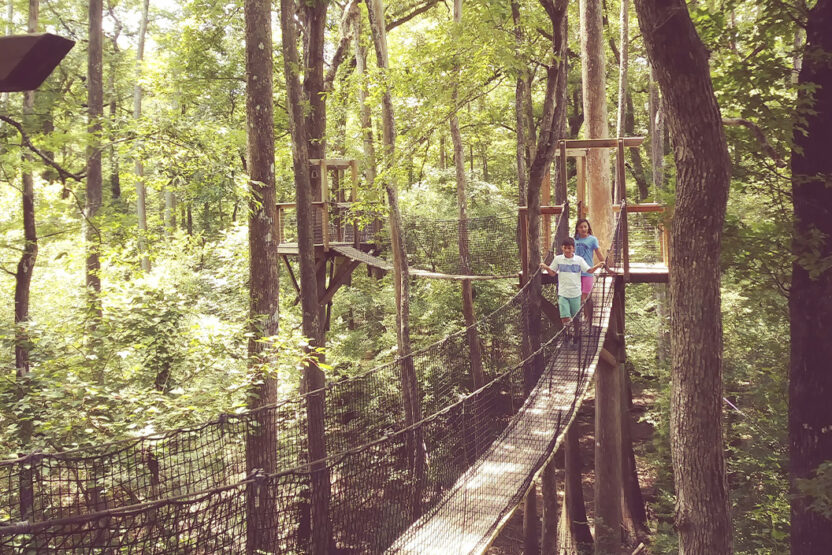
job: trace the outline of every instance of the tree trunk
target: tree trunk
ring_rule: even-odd
[[[520,69],[516,78],[515,91],[515,101],[514,105],[516,126],[516,156],[518,191],[518,206],[525,206],[527,185],[526,144],[527,144],[524,102],[526,97],[525,92],[526,82],[526,69]],[[511,0],[511,6],[515,39],[515,52],[518,57],[522,49],[524,35],[522,26],[520,22],[520,8],[518,0]],[[524,237],[520,227],[525,224],[518,211],[517,240],[521,252],[526,246],[521,244]],[[521,271],[525,273],[525,267]]]
[[[298,64],[297,39],[295,23],[295,6],[293,0],[281,0],[281,12],[280,19],[285,78],[286,79],[290,128],[292,138],[294,177],[295,182],[301,294],[302,322],[303,333],[314,344],[322,336],[315,262],[315,252],[313,238],[312,197],[310,181],[308,138],[304,121],[304,107],[307,101],[303,94],[297,73]],[[324,393],[325,375],[317,364],[308,364],[304,369],[303,390],[307,392],[320,391],[307,397],[307,436],[309,444],[309,458],[311,463],[312,497],[312,532],[311,553],[324,554],[328,552],[331,534],[329,521],[330,485],[328,470],[323,460],[326,456],[326,449],[324,433]]]
[[[409,308],[410,298],[408,265],[394,173],[387,170],[385,184],[389,206],[393,249],[397,307],[397,341],[406,425],[414,424],[422,419],[420,391],[412,361],[409,321]],[[422,428],[415,428],[408,442],[414,484],[410,515],[416,518],[421,512],[421,498],[424,485],[426,458],[422,436]],[[368,9],[371,31],[379,69],[384,73],[389,72],[389,66],[383,4],[382,0],[369,0]],[[383,157],[385,170],[396,168],[395,135],[395,125],[391,92],[386,80],[382,98]]]
[[[358,88],[359,115],[361,126],[364,161],[364,174],[367,181],[368,188],[372,189],[375,182],[376,159],[373,135],[371,111],[367,103],[366,62],[366,50],[361,41],[361,17],[354,17],[355,31],[355,48],[356,72],[359,77],[360,84]]]
[[[541,545],[541,552],[544,554],[552,554],[556,553],[558,536],[557,529],[559,521],[556,472],[557,472],[554,457],[552,457],[545,466],[541,478],[541,490],[543,501],[542,536]]]
[[[93,327],[100,319],[102,314],[100,300],[101,285],[100,274],[100,231],[96,222],[96,217],[102,201],[102,170],[100,146],[101,120],[103,113],[103,99],[102,44],[103,39],[102,24],[102,0],[89,0],[89,32],[87,85],[88,89],[88,131],[90,136],[87,148],[87,174],[85,212],[85,238],[87,250],[85,280],[88,291],[88,307]]]
[[[812,497],[800,491],[797,481],[814,478],[820,464],[832,460],[829,399],[832,394],[832,373],[829,368],[832,354],[829,332],[832,327],[832,269],[826,261],[832,259],[832,160],[828,147],[832,142],[832,36],[832,0],[819,0],[809,12],[804,55],[799,77],[798,115],[805,123],[795,125],[791,166],[795,225],[792,251],[795,257],[789,303],[791,327],[791,346],[789,404],[790,475],[794,494],[791,501],[791,551],[796,554],[827,552],[832,543],[832,520],[811,507]]]
[[[110,38],[113,50],[110,67],[110,72],[108,78],[109,110],[109,115],[111,132],[109,138],[112,142],[116,137],[118,98],[116,81],[117,71],[117,61],[119,53],[118,40],[121,30],[121,25],[118,21]],[[120,199],[121,195],[121,191],[119,169],[119,158],[115,145],[111,145],[108,150],[110,161],[110,184],[111,200],[115,205]],[[54,159],[54,155],[49,157]]]
[[[176,197],[174,192],[169,189],[170,183],[164,192],[164,221],[165,231],[168,236],[176,230]]]
[[[605,73],[601,0],[581,0],[580,7],[582,82],[586,137],[592,139],[608,137]],[[609,153],[607,149],[591,149],[587,154],[587,173],[588,187],[587,191],[588,213],[593,229],[603,251],[607,252],[611,242],[614,223],[611,204],[610,171]]]
[[[565,465],[564,474],[564,507],[559,545],[560,552],[566,552],[591,553],[593,549],[593,538],[588,523],[582,486],[583,463],[580,454],[579,437],[576,423],[574,421],[566,433],[563,444]]]
[[[35,214],[33,176],[31,170],[27,169],[22,173],[22,199],[24,244],[15,275],[14,313],[15,329],[15,364],[20,398],[27,396],[29,391],[30,357],[29,313],[31,280],[38,253],[38,244]],[[21,450],[28,449],[33,431],[33,414],[25,414],[21,421],[19,429],[19,438]],[[24,129],[30,129],[33,124],[35,97],[35,91],[25,91],[23,105]],[[29,0],[28,21],[27,32],[32,33],[38,32],[39,8],[39,0]],[[31,505],[25,502],[30,496],[21,493],[21,513],[26,517],[32,509]],[[24,168],[33,158],[26,149],[23,153]]]
[[[470,258],[468,245],[467,212],[467,178],[464,165],[464,152],[457,115],[458,105],[458,84],[455,79],[451,96],[453,113],[449,121],[450,132],[453,144],[457,184],[457,198],[459,218],[458,237],[458,249],[460,260],[460,273],[464,275],[471,275]],[[462,280],[462,300],[463,314],[467,329],[467,337],[470,355],[472,387],[473,390],[479,389],[484,383],[479,333],[475,325],[476,318],[473,300],[473,289],[471,280]],[[462,26],[462,0],[454,0],[453,11],[453,19],[456,26]],[[460,63],[456,61],[454,71],[458,80]]]
[[[144,181],[143,158],[139,153],[134,160],[134,169],[136,176],[138,234],[138,248],[141,258],[142,271],[149,272],[151,268],[147,250],[147,223],[146,200],[146,187]],[[143,0],[142,11],[136,58],[136,72],[133,96],[133,117],[137,124],[141,117],[142,107],[142,99],[141,76],[148,16],[149,0]]]
[[[274,155],[271,12],[270,3],[264,0],[245,0],[246,57],[246,118],[248,159],[246,165],[250,176],[249,227],[250,270],[248,364],[251,372],[260,378],[250,392],[248,403],[251,409],[275,403],[277,398],[277,384],[275,376],[264,373],[264,366],[274,362],[263,339],[278,334],[279,281],[276,239],[273,232],[276,215],[274,179]],[[277,524],[275,499],[266,484],[261,482],[248,491],[246,502],[247,520],[247,553],[272,552],[277,544],[275,531]],[[277,433],[273,415],[268,411],[260,411],[255,425],[246,434],[246,468],[249,475],[258,470],[267,474],[276,471]]]
[[[635,0],[636,7],[646,48],[660,87],[672,137],[678,178],[672,238],[670,289],[672,346],[671,450],[677,495],[676,524],[679,534],[680,553],[732,553],[732,534],[721,422],[722,390],[722,332],[719,261],[721,238],[730,181],[730,163],[720,114],[710,78],[707,53],[693,26],[684,1]]]
[[[629,4],[628,0],[621,0],[620,12],[619,67],[618,102],[616,125],[616,136],[621,137],[625,127],[626,115],[628,106],[627,103],[628,85],[627,78],[629,55],[628,57],[629,40],[628,27],[629,22],[628,15]]]
[[[298,13],[304,22],[303,31],[303,65],[304,69],[303,92],[308,107],[304,110],[308,157],[312,159],[326,159],[326,100],[324,80],[324,51],[326,24],[326,16],[329,0],[312,0],[297,3]],[[321,187],[325,180],[318,168],[311,168],[310,173],[310,186],[313,201],[322,201],[324,195]],[[325,344],[326,305],[318,305],[319,336],[314,339],[320,347]],[[316,275],[318,292],[326,289],[326,262],[316,261],[318,271]]]

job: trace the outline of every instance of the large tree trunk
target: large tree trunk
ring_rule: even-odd
[[[86,266],[85,280],[88,291],[88,306],[93,327],[101,317],[100,294],[101,290],[100,269],[100,230],[96,222],[96,216],[102,202],[102,170],[100,144],[101,120],[103,113],[103,90],[102,49],[103,45],[102,18],[102,0],[89,0],[89,32],[87,85],[88,89],[88,131],[90,136],[87,148],[87,173],[85,215]]]
[[[255,408],[275,403],[277,396],[277,380],[264,372],[264,366],[270,362],[266,344],[262,339],[278,334],[279,286],[278,262],[274,232],[276,216],[274,181],[274,155],[271,12],[269,2],[264,0],[245,0],[246,51],[246,114],[249,185],[251,196],[249,204],[250,298],[250,336],[248,344],[249,366],[259,383],[250,391],[249,406]],[[250,489],[246,498],[247,516],[247,552],[272,552],[276,545],[275,529],[277,525],[275,500],[265,482]],[[277,435],[275,422],[271,411],[261,411],[256,423],[246,434],[246,466],[249,475],[257,470],[267,473],[276,471]]]
[[[385,186],[389,205],[397,304],[397,342],[406,426],[422,420],[421,397],[412,358],[409,322],[409,312],[410,294],[408,268],[401,215],[399,211],[395,172],[385,171]],[[418,516],[421,512],[421,500],[425,473],[426,457],[422,437],[422,428],[416,428],[408,440],[408,449],[415,485],[411,502],[411,516]],[[378,68],[385,73],[389,70],[389,66],[383,4],[382,0],[368,0],[368,12]],[[382,98],[382,132],[384,148],[383,157],[385,170],[396,168],[395,135],[395,121],[389,84],[386,80]]]
[[[810,554],[828,551],[832,543],[832,521],[811,507],[812,497],[799,491],[798,480],[814,478],[820,464],[832,460],[832,440],[829,401],[832,396],[832,344],[829,340],[829,331],[832,327],[832,268],[822,262],[832,259],[832,160],[828,152],[832,140],[832,0],[819,0],[809,12],[804,55],[799,76],[798,115],[806,122],[795,126],[791,167],[795,223],[792,253],[795,257],[790,298],[791,342],[789,413],[790,474],[794,494],[791,503],[791,549],[794,554]]]
[[[722,388],[722,331],[719,264],[720,244],[730,181],[730,163],[719,109],[714,94],[709,72],[707,51],[698,36],[683,1],[636,0],[636,7],[646,48],[660,87],[673,142],[677,173],[677,197],[672,234],[670,289],[671,305],[672,363],[671,449],[677,494],[676,525],[679,532],[680,553],[732,553],[732,534],[721,422]]]
[[[601,0],[581,0],[580,8],[583,105],[584,111],[586,135],[587,139],[607,138],[609,134],[607,118],[605,67]],[[603,251],[607,252],[610,245],[614,225],[611,204],[610,171],[609,153],[607,149],[591,149],[587,154],[587,177],[589,185],[587,190],[588,216]]]
[[[305,112],[305,122],[308,157],[314,159],[326,159],[326,100],[324,78],[324,50],[326,26],[326,16],[329,0],[312,0],[297,3],[299,12],[304,22],[303,46],[303,65],[304,69],[303,92],[307,108]],[[309,184],[313,201],[321,201],[323,196],[321,185],[325,181],[318,168],[311,169]],[[315,339],[319,346],[323,346],[325,342],[326,305],[318,305],[318,318],[319,324],[318,335]],[[326,290],[327,264],[323,261],[317,261],[316,266],[317,291]],[[322,226],[326,219],[321,217]]]
[[[134,163],[134,171],[136,175],[137,210],[138,230],[138,248],[141,258],[141,267],[145,272],[149,272],[151,268],[147,250],[147,223],[146,200],[146,187],[144,181],[144,172],[142,154],[137,154]],[[144,0],[142,6],[142,14],[137,47],[135,80],[133,95],[133,117],[137,124],[141,117],[143,91],[141,85],[141,76],[148,17],[149,0]]]
[[[313,237],[312,198],[310,184],[308,138],[304,121],[304,108],[306,104],[297,73],[298,64],[297,37],[295,22],[295,6],[293,0],[281,0],[281,13],[280,17],[290,128],[292,138],[294,177],[295,182],[303,332],[314,344],[321,336],[322,322],[320,318]],[[304,369],[303,390],[307,392],[319,391],[307,397],[307,436],[309,444],[309,457],[311,464],[312,494],[311,505],[312,539],[310,548],[312,553],[323,554],[328,552],[331,534],[329,519],[330,485],[328,470],[323,460],[327,456],[324,434],[324,394],[325,376],[317,364],[310,363]]]

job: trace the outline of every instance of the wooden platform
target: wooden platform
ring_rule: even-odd
[[[600,310],[600,340],[581,346],[580,350],[565,349],[557,354],[520,410],[506,429],[485,453],[456,483],[436,506],[407,529],[388,549],[388,553],[438,554],[484,553],[524,496],[533,479],[542,469],[549,456],[558,448],[592,381],[611,314],[615,278],[607,277],[598,281],[609,293],[605,307],[597,302],[595,310]],[[579,382],[579,356],[588,362],[583,382]]]
[[[631,262],[629,266],[629,283],[669,283],[669,270],[667,266],[661,263],[637,263]],[[620,273],[623,273],[623,268],[616,268],[615,270]]]

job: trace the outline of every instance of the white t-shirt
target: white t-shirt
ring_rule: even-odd
[[[586,272],[591,268],[582,257],[575,255],[571,258],[567,258],[562,254],[556,256],[549,266],[558,273],[558,295],[569,298],[581,297],[581,272]]]

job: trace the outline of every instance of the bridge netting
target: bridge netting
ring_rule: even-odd
[[[404,424],[399,375],[401,359],[329,385],[322,391],[293,397],[255,411],[224,416],[200,426],[58,453],[32,453],[19,459],[0,462],[0,552],[76,553],[109,552],[164,553],[252,552],[252,545],[266,546],[266,552],[293,553],[310,551],[316,527],[313,507],[322,494],[327,500],[331,547],[345,553],[371,553],[386,550],[419,519],[448,504],[448,494],[485,478],[469,470],[498,444],[505,431],[526,427],[517,415],[528,401],[523,385],[524,371],[532,364],[549,385],[557,383],[571,394],[552,405],[549,430],[539,438],[537,461],[543,460],[573,416],[591,373],[602,325],[584,326],[579,349],[566,342],[557,322],[550,321],[537,310],[539,299],[534,278],[509,301],[476,324],[482,346],[486,386],[471,392],[470,357],[465,329],[410,355],[421,385],[422,421],[409,427]],[[246,437],[256,434],[265,420],[277,426],[276,467],[271,473],[246,471]],[[326,460],[310,463],[307,456],[306,409],[311,395],[326,395]],[[530,356],[522,341],[532,315],[541,325],[542,347]],[[421,471],[414,470],[412,450],[417,437],[422,439],[426,462]],[[481,500],[467,499],[453,510],[464,516]],[[556,289],[550,285],[542,287],[542,297],[556,303]],[[621,255],[619,230],[611,251],[614,265]],[[592,293],[601,300],[611,293],[607,284]],[[327,496],[315,484],[328,483]],[[593,319],[603,318],[603,310],[596,310]]]

